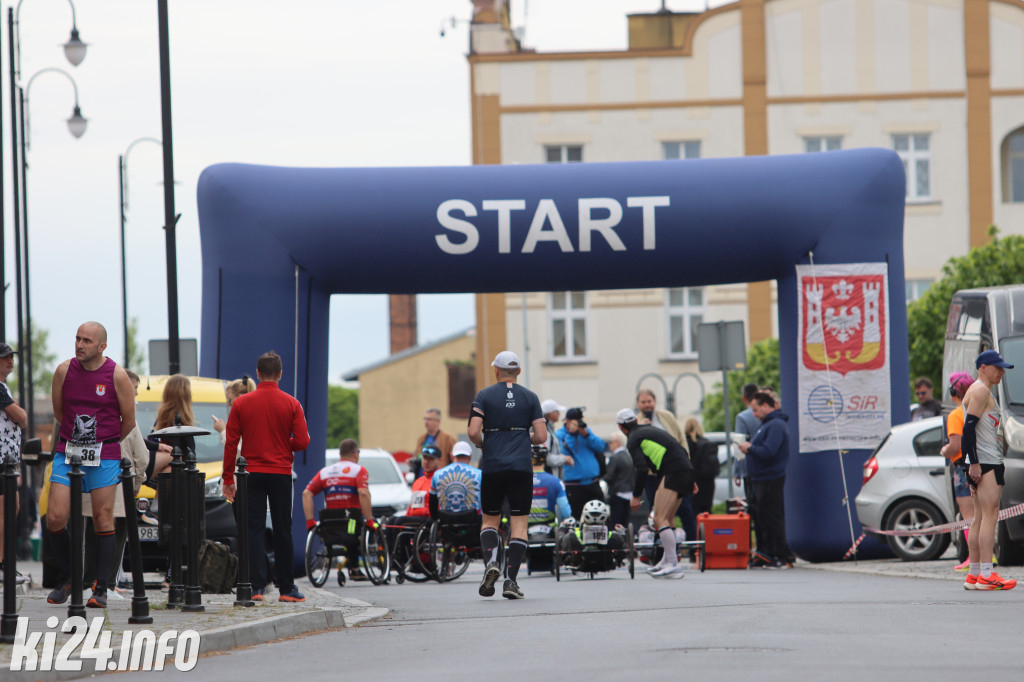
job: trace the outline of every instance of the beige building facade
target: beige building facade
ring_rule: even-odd
[[[520,47],[508,23],[504,0],[476,0],[470,56],[474,162],[482,164],[574,163],[815,153],[860,147],[889,147],[903,158],[907,179],[905,257],[908,301],[919,296],[940,273],[943,262],[987,241],[987,227],[994,222],[1004,234],[1024,234],[1024,0],[739,0],[702,13],[628,16],[630,48],[618,52],[538,53]],[[682,273],[679,289],[478,295],[477,357],[488,358],[507,346],[523,355],[529,388],[566,406],[587,405],[589,420],[608,431],[616,410],[631,403],[639,378],[653,373],[677,388],[677,411],[681,416],[700,408],[694,330],[700,321],[743,320],[750,342],[777,335],[773,282],[688,288]],[[477,363],[477,385],[490,383],[485,363]],[[665,401],[661,382],[651,377],[644,381]],[[721,375],[701,376],[708,390]]]

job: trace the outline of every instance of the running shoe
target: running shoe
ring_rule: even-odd
[[[107,592],[106,588],[94,588],[92,595],[86,604],[87,607],[92,608],[100,608],[105,609],[107,606]]]
[[[976,590],[980,589],[977,584],[978,576],[969,574],[967,574],[963,585],[965,590]]]
[[[684,577],[687,570],[687,567],[681,564],[669,564],[660,571],[651,575],[656,578],[679,579]]]
[[[524,594],[515,581],[508,579],[504,581],[503,593],[503,597],[511,600],[524,598]]]
[[[62,604],[66,602],[70,595],[71,587],[71,583],[64,583],[59,585],[50,592],[47,598],[47,602],[50,604]]]
[[[953,571],[963,572],[968,571],[970,566],[970,562],[969,557],[961,563],[954,567]]]
[[[297,586],[293,585],[289,591],[281,593],[278,601],[283,602],[305,602],[305,596],[298,590]]]
[[[20,585],[26,583],[30,581],[29,577],[24,575],[19,571],[15,570],[15,584]],[[0,560],[0,584],[5,578],[6,572],[6,568],[3,562]]]
[[[792,565],[779,559],[774,559],[771,563],[764,565],[764,569],[778,570],[791,569]]]
[[[257,601],[264,601],[265,589],[263,588],[253,588],[252,593],[252,600]]]
[[[666,565],[664,562],[660,562],[652,566],[649,566],[646,570],[647,574],[652,574],[660,571],[664,569]]]
[[[981,590],[1009,590],[1015,588],[1017,583],[1015,579],[1003,579],[997,573],[993,572],[988,577],[980,576],[977,577],[976,589]]]
[[[366,575],[358,568],[350,568],[349,571],[349,580],[354,581],[367,581],[368,579]]]
[[[495,591],[494,586],[501,574],[501,570],[496,562],[492,562],[487,564],[483,578],[479,588],[479,595],[485,597],[490,597],[494,595]]]

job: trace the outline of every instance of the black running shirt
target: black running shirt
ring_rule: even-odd
[[[514,382],[500,382],[479,391],[472,404],[472,416],[481,416],[483,421],[483,443],[480,467],[483,473],[510,471],[533,472],[532,461],[530,428],[535,422],[544,420],[538,397],[531,391]]]

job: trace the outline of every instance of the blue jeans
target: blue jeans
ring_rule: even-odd
[[[275,582],[281,595],[291,591],[294,584],[293,572],[294,552],[292,540],[292,479],[290,474],[250,473],[248,481],[248,520],[250,573],[253,590],[264,590],[268,581],[265,541],[264,542],[267,509],[269,505],[272,528],[275,559]]]

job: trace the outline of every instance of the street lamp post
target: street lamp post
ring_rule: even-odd
[[[37,72],[22,90],[19,83],[21,73],[20,34],[20,11],[23,0],[19,0],[17,7],[8,10],[12,152],[13,168],[13,210],[15,237],[15,248],[18,345],[23,360],[19,363],[19,402],[27,407],[29,434],[34,431],[34,392],[32,372],[30,280],[26,170],[27,164],[25,152],[28,147],[28,135],[25,103],[32,81],[43,72],[58,71],[70,80],[75,91],[75,105],[72,116],[68,120],[69,130],[76,139],[84,134],[87,123],[79,108],[77,86],[69,74],[59,69],[49,68]],[[87,44],[81,41],[77,28],[75,7],[72,0],[68,0],[72,15],[72,26],[69,40],[63,45],[66,58],[74,66],[78,66],[86,56]],[[0,337],[6,326],[0,319]],[[5,316],[5,306],[0,305],[0,316]],[[0,234],[0,254],[3,254],[2,244],[3,236]],[[22,270],[24,270],[24,295],[22,291]],[[19,119],[20,123],[20,145],[19,140]]]
[[[130,152],[135,145],[142,142],[151,142],[160,145],[160,140],[150,137],[141,137],[130,143],[124,154],[119,156],[118,161],[120,200],[120,229],[121,251],[122,297],[122,318],[125,349],[124,368],[130,368],[131,350],[129,343],[127,297],[126,252],[126,214],[128,207],[128,184],[127,161]]]
[[[158,21],[161,93],[165,222],[168,319],[168,346],[169,374],[180,373],[180,358],[177,297],[176,246],[175,234],[177,221],[180,216],[175,214],[171,105],[168,4],[166,0],[158,0]]]

